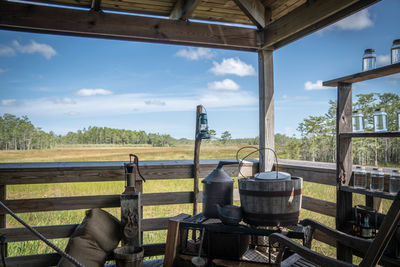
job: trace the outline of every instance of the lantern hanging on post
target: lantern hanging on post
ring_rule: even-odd
[[[209,139],[210,137],[210,135],[208,131],[208,124],[207,115],[206,111],[203,111],[202,111],[198,118],[198,125],[199,125],[197,134],[196,135],[196,139]],[[205,110],[204,105],[203,108]]]

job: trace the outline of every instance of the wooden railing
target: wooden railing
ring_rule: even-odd
[[[7,185],[53,183],[116,181],[124,180],[123,162],[78,162],[76,163],[14,163],[0,164],[0,199],[11,209],[17,213],[32,213],[44,211],[55,211],[80,209],[120,207],[120,195],[113,195],[61,197],[10,200],[6,198]],[[326,163],[313,163],[305,161],[280,160],[279,169],[301,177],[306,181],[330,185],[335,185],[335,165]],[[148,180],[187,179],[193,177],[193,161],[142,161],[140,171]],[[183,192],[146,193],[142,195],[142,206],[148,206],[193,203],[193,192]],[[56,265],[60,257],[56,253],[11,257],[7,258],[7,266],[49,266]],[[325,215],[334,217],[336,213],[336,203],[307,196],[303,196],[302,208]],[[62,238],[68,238],[78,224],[69,224],[66,225],[39,226],[35,228],[49,239]],[[7,242],[15,242],[37,240],[37,238],[24,228],[9,228],[5,227],[0,229],[0,234],[6,234]],[[147,218],[142,220],[142,231],[151,231],[167,229],[168,216],[160,218]],[[165,250],[165,244],[145,244],[145,256],[163,255]],[[201,160],[200,165],[200,177],[204,177],[214,169],[219,160]],[[257,172],[258,166],[257,161],[247,161],[240,170],[242,174],[249,176]],[[232,177],[238,176],[238,169],[236,165],[228,165],[223,168]],[[335,244],[334,240],[329,239],[320,234],[316,238],[331,245]],[[5,212],[0,210],[0,223],[5,224]],[[239,200],[237,189],[234,195],[235,200]],[[203,201],[200,193],[199,202]]]

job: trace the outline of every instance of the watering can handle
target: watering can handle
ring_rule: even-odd
[[[133,163],[135,163],[137,167],[137,169],[139,176],[144,180],[142,181],[146,181],[146,180],[142,175],[140,172],[139,167],[139,160],[137,155],[133,154],[129,154],[130,159],[130,163],[132,163],[132,157],[134,157],[134,159]]]

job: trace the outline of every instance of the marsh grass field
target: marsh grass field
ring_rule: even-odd
[[[141,160],[193,160],[193,146],[161,147],[139,147],[135,146],[129,147],[101,146],[73,146],[71,147],[61,147],[49,150],[11,151],[0,151],[0,162],[65,162],[88,161],[127,161],[129,153],[136,153]],[[123,191],[124,181],[110,182],[49,184],[21,185],[7,186],[7,199],[22,199],[56,197],[119,194]],[[33,226],[55,225],[81,223],[85,210],[70,210],[66,211],[28,213],[19,214],[26,222]],[[144,193],[189,191],[193,190],[193,181],[188,179],[178,180],[151,180],[144,183]],[[179,205],[144,206],[144,218],[163,217],[174,216],[181,213],[192,213],[192,204],[183,204]],[[9,256],[17,256],[41,253],[52,253],[53,251],[43,243],[39,241],[9,243],[8,251]],[[236,151],[244,145],[202,145],[201,152],[201,159],[223,159],[234,158]],[[312,183],[304,182],[302,194],[316,198],[336,202],[336,196],[335,187]],[[303,209],[301,213],[301,218],[312,218],[334,228],[335,218],[308,211]],[[144,244],[161,243],[166,241],[166,230],[163,231],[144,232]],[[328,256],[335,257],[335,249],[321,242],[313,242],[313,249]],[[17,221],[7,215],[7,227],[21,227]],[[65,249],[68,239],[53,239],[52,241],[61,248]],[[117,208],[105,209],[119,219],[121,211]],[[363,204],[364,197],[357,195],[353,199],[354,204]],[[384,201],[384,212],[388,207],[390,202]],[[241,205],[237,201],[236,205]]]

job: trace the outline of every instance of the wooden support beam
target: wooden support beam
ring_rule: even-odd
[[[34,5],[14,2],[0,1],[0,29],[25,31],[77,36],[112,39],[149,42],[173,44],[220,48],[247,51],[254,51],[258,48],[256,40],[256,30],[223,25],[178,21],[140,16],[111,13],[90,13],[86,10]]]
[[[192,14],[198,5],[200,4],[201,0],[177,0],[173,9],[170,14],[169,18],[175,20],[187,20]]]
[[[270,20],[270,13],[271,15],[270,9],[265,7],[261,2],[260,0],[234,0],[237,5],[248,17],[258,28],[264,28],[269,20]]]
[[[346,17],[381,0],[315,0],[313,1],[308,1],[302,5],[286,15],[270,24],[265,28],[264,35],[264,43],[263,48],[271,48],[276,49],[296,40]]]
[[[269,50],[262,50],[258,52],[259,78],[259,137],[260,139],[259,148],[269,148],[274,149],[274,92],[273,69],[273,51]],[[274,158],[274,154],[269,151],[261,149],[259,155],[260,155],[259,164],[259,172],[271,171],[275,160]]]
[[[341,231],[347,233],[351,230],[346,223],[352,218],[352,193],[340,190],[341,185],[349,185],[352,174],[352,153],[351,149],[352,145],[352,139],[347,137],[348,138],[337,138],[337,158],[336,162],[337,166],[337,195],[336,228]],[[338,137],[341,132],[350,132],[352,128],[351,116],[352,112],[352,84],[346,83],[339,83],[337,90],[338,97],[336,130]],[[345,261],[352,262],[352,249],[338,243],[337,246],[337,259]]]

